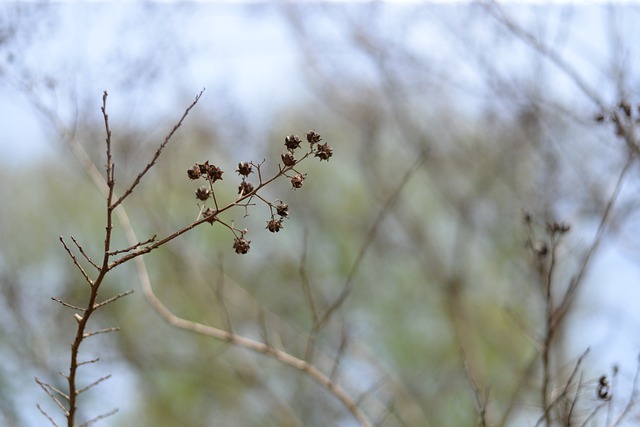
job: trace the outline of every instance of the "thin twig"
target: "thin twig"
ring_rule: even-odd
[[[353,281],[363,259],[375,237],[382,221],[390,210],[394,206],[402,191],[409,181],[412,176],[418,171],[427,159],[427,154],[422,154],[409,168],[405,173],[398,186],[384,204],[378,214],[374,222],[370,228],[351,268],[344,283],[342,292],[313,326],[310,336],[315,336],[329,320],[336,310],[340,308],[350,294],[353,288]]]
[[[608,200],[598,226],[597,232],[591,245],[581,264],[577,274],[572,279],[568,288],[554,314],[553,325],[554,330],[560,324],[568,312],[571,305],[575,299],[575,295],[589,267],[592,258],[601,244],[608,224],[612,215],[613,207],[620,194],[624,180],[636,158],[636,157],[630,154],[618,177],[614,188]]]
[[[329,377],[334,381],[336,381],[340,364],[347,347],[348,340],[346,327],[343,322],[343,326],[341,334],[340,344],[336,355],[334,359],[333,366],[330,373]]]
[[[129,187],[111,206],[112,209],[120,205],[125,198],[129,196],[141,181],[144,176],[155,164],[163,150],[186,118],[193,107],[197,104],[205,89],[202,89],[200,93],[195,98],[195,99],[185,111],[180,119],[166,136],[163,142],[159,146],[152,159],[138,175],[134,181]],[[106,114],[105,116],[105,124],[107,123]]]
[[[119,294],[100,303],[95,304],[93,308],[94,309],[96,309],[116,301],[117,300],[128,295],[132,294],[135,290],[129,290],[127,291]]]
[[[634,406],[638,405],[638,388],[640,377],[640,356],[638,362],[635,373],[630,396],[628,401],[624,409],[614,423],[612,427],[618,426],[630,412]]]
[[[36,404],[37,409],[51,422],[54,427],[59,427],[57,423],[53,420],[51,416],[43,410],[39,404]]]
[[[155,240],[157,236],[155,235],[143,242],[139,242],[133,245],[126,248],[112,251],[108,254],[112,256],[123,253],[126,253],[136,249],[141,246],[151,243]]]
[[[87,391],[100,383],[109,379],[113,375],[109,374],[105,376],[104,376],[84,387],[78,390],[76,394],[79,395]]]
[[[84,338],[88,338],[96,335],[114,332],[119,332],[121,328],[117,327],[110,327],[112,328],[107,328],[98,330],[96,331],[90,332],[83,334]]]
[[[543,408],[545,412],[539,419],[537,423],[536,422],[536,427],[540,425],[545,420],[546,425],[550,427],[550,411],[569,393],[569,388],[573,382],[575,378],[584,359],[590,351],[588,347],[578,359],[561,393],[560,392],[553,401]]]
[[[51,299],[57,302],[66,307],[82,312],[86,311],[85,310],[84,308],[78,307],[68,303],[60,299],[55,297],[51,297]]]
[[[79,263],[76,257],[67,245],[62,236],[59,236],[59,240],[63,245],[68,254],[71,258],[74,264],[79,270],[89,285],[92,286],[94,284],[92,280],[87,273]]]
[[[74,237],[75,236],[70,236],[70,237],[80,252],[90,264],[98,270],[99,270],[99,266],[86,254],[83,248],[77,241]]]
[[[79,425],[78,427],[87,427],[99,421],[115,414],[118,412],[118,408],[114,408],[114,409],[106,413],[102,414],[98,416]]]
[[[40,386],[61,409],[65,415],[65,416],[69,416],[69,412],[62,403],[52,392],[52,388],[53,387],[48,384],[43,382],[37,378],[35,378],[35,380]],[[68,396],[64,395],[68,401],[69,400],[70,400]]]

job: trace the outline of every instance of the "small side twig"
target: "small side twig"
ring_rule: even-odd
[[[83,247],[78,242],[75,238],[74,236],[70,236],[70,237],[80,252],[84,257],[92,266],[98,270],[99,270],[100,267],[86,254]]]
[[[81,266],[76,257],[67,245],[62,236],[59,236],[59,240],[63,245],[66,251],[71,258],[74,264],[79,270],[83,276],[86,282],[92,287],[94,283],[82,266]]]
[[[60,299],[55,297],[51,297],[52,300],[57,302],[66,307],[82,312],[86,311],[85,310],[84,308],[78,307],[68,303]]]
[[[104,306],[108,304],[112,303],[121,298],[131,294],[135,291],[134,290],[130,290],[125,292],[117,294],[117,295],[104,301],[100,303],[95,304],[92,309],[96,309]]]

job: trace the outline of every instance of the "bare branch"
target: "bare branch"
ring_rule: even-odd
[[[69,412],[67,409],[52,392],[53,391],[60,392],[48,384],[43,382],[37,378],[34,379],[40,386],[61,409],[66,416],[68,416]],[[62,393],[60,394],[68,400],[70,400],[68,396]]]
[[[588,347],[577,360],[573,370],[568,379],[561,393],[560,392],[553,401],[543,408],[544,412],[536,424],[536,426],[540,425],[545,420],[545,425],[549,426],[550,418],[550,412],[560,401],[566,397],[573,382],[575,378],[584,359],[590,351]]]
[[[427,159],[427,155],[423,153],[409,168],[405,173],[398,186],[385,203],[378,214],[358,252],[357,256],[344,284],[342,292],[314,325],[312,329],[311,335],[315,335],[329,320],[335,311],[340,308],[352,291],[353,285],[353,280],[368,249],[372,243],[383,220],[394,205],[402,191],[411,178],[421,167]]]

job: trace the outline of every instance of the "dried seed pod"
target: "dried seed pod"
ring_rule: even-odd
[[[239,254],[247,254],[250,249],[250,243],[252,242],[247,240],[242,237],[237,237],[234,241],[233,247],[236,253]]]
[[[332,158],[333,151],[332,147],[331,147],[326,143],[324,144],[318,144],[316,150],[315,157],[321,158],[320,159],[320,161],[324,160],[328,161],[331,156]]]
[[[306,138],[307,140],[310,144],[319,143],[322,139],[321,135],[314,131],[315,130],[310,130],[310,131],[306,133]]]
[[[223,180],[222,175],[224,172],[222,169],[214,165],[209,165],[207,170],[207,174],[211,182],[215,182],[217,180]]]
[[[201,172],[200,165],[196,164],[190,168],[187,172],[188,176],[191,180],[195,180],[201,177]]]
[[[239,175],[246,177],[251,173],[253,172],[252,168],[252,164],[249,162],[240,162],[236,170],[237,171]]]
[[[289,213],[289,206],[281,201],[280,202],[276,207],[276,211],[279,216],[284,217],[282,218],[288,217]]]
[[[296,161],[296,160],[293,154],[289,152],[290,153],[283,153],[281,154],[281,158],[285,166],[291,166],[295,165]]]
[[[245,195],[250,193],[254,190],[254,186],[250,182],[246,181],[243,179],[238,188],[238,194]]]
[[[305,178],[303,175],[299,174],[298,174],[291,178],[291,183],[294,189],[296,189],[301,188],[304,182]]]
[[[267,228],[270,232],[274,232],[274,233],[279,231],[283,228],[282,219],[278,219],[272,218],[272,219],[268,221],[266,229]]]
[[[196,189],[196,196],[198,200],[206,201],[210,196],[210,191],[207,187],[203,186],[200,187]]]
[[[297,136],[292,134],[292,135],[287,136],[285,139],[285,144],[286,148],[290,151],[292,151],[300,147],[301,139]]]
[[[201,175],[202,174],[206,174],[208,173],[209,163],[207,160],[205,163],[201,164],[197,164],[198,168],[199,167]]]

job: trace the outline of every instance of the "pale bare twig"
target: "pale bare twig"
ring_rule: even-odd
[[[36,404],[37,409],[41,412],[41,414],[47,418],[52,424],[55,427],[59,427],[58,425],[48,413],[42,409],[42,407],[38,404]]]
[[[98,303],[94,305],[94,309],[96,309],[109,304],[116,301],[121,298],[131,294],[135,291],[131,290],[130,290],[125,292],[117,294],[117,295],[106,300],[102,302]]]
[[[115,414],[119,411],[116,407],[115,409],[100,415],[89,420],[79,425],[78,427],[87,427],[91,425],[96,423],[96,422],[106,418]]]
[[[88,338],[96,335],[103,334],[120,331],[120,327],[112,327],[110,328],[106,328],[91,332],[86,333],[84,334],[84,338]]]
[[[575,378],[584,359],[590,351],[588,347],[577,360],[573,370],[568,379],[561,393],[559,393],[553,401],[543,408],[544,412],[537,422],[536,427],[540,425],[545,420],[546,425],[550,425],[550,412],[560,401],[566,397]]]
[[[111,374],[108,374],[108,375],[101,377],[97,380],[80,389],[77,390],[76,394],[79,395],[85,392],[104,381],[105,381],[110,378],[111,378]]]
[[[37,378],[34,379],[37,383],[49,396],[63,412],[67,417],[69,414],[69,412],[63,403],[54,395],[52,391],[53,387],[48,384],[43,382]],[[66,398],[67,402],[71,399],[65,394],[61,395]]]

